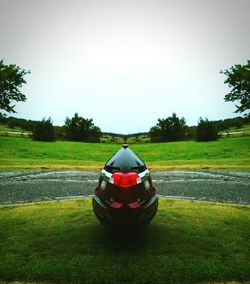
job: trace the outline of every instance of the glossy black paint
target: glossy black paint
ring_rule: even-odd
[[[94,195],[92,201],[94,213],[102,224],[112,226],[134,226],[147,225],[153,218],[157,212],[158,204],[158,199],[156,194],[156,190],[153,186],[150,174],[144,162],[132,151],[125,145],[105,164],[104,168],[101,172],[98,185],[94,191]],[[113,178],[116,173],[120,175],[132,173],[136,173],[138,176],[138,183],[125,188],[113,183]]]
[[[125,144],[111,159],[106,162],[104,169],[111,173],[118,172],[126,173],[130,172],[134,172],[138,173],[142,172],[146,170],[146,166],[144,162],[132,151],[128,148],[127,144]]]

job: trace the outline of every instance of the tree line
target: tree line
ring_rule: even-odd
[[[0,122],[7,123],[11,127],[20,127],[33,133],[33,139],[43,141],[53,141],[56,139],[62,139],[75,141],[92,142],[100,142],[100,138],[102,134],[100,128],[94,124],[93,119],[89,119],[81,117],[76,112],[72,118],[66,117],[64,127],[55,126],[54,128],[51,118],[46,119],[44,118],[41,122],[21,119],[9,118],[0,113]],[[151,127],[148,134],[152,142],[158,142],[179,141],[187,139],[195,139],[198,141],[210,141],[218,139],[218,131],[227,129],[232,126],[233,122],[238,128],[244,123],[241,118],[231,119],[216,122],[210,121],[206,118],[200,118],[197,127],[188,127],[184,118],[180,118],[174,113],[166,118],[158,119],[156,125]],[[26,84],[25,76],[31,72],[26,70],[14,64],[7,65],[0,59],[0,109],[8,113],[15,113],[14,106],[14,102],[26,101],[26,96],[20,90],[23,84]],[[245,113],[245,119],[249,121],[250,100],[250,62],[248,59],[247,64],[243,65],[238,64],[234,65],[228,69],[220,71],[226,76],[225,84],[228,84],[231,89],[229,93],[224,97],[225,101],[237,101],[236,112]],[[120,135],[126,140],[129,135]]]
[[[18,127],[22,129],[27,131],[32,132],[32,136],[34,140],[41,141],[67,140],[71,141],[88,142],[100,142],[100,137],[102,136],[101,129],[93,124],[93,119],[88,119],[81,117],[76,112],[72,118],[66,117],[64,126],[53,126],[53,122],[51,118],[45,118],[40,121],[29,120],[12,117],[7,117],[1,114],[0,115],[0,122],[7,125],[11,128]]]
[[[234,127],[239,128],[246,124],[250,123],[250,117],[238,117],[215,121],[210,121],[206,118],[199,118],[197,126],[187,126],[185,118],[180,118],[174,113],[170,117],[158,120],[155,126],[152,126],[148,132],[137,133],[125,135],[122,134],[102,132],[100,128],[94,124],[93,120],[84,118],[75,113],[72,118],[66,117],[64,126],[53,126],[52,118],[44,119],[41,121],[36,121],[4,116],[0,114],[0,122],[7,125],[11,128],[18,127],[26,131],[32,132],[32,136],[34,140],[43,141],[66,140],[84,142],[100,142],[101,136],[106,135],[120,137],[125,141],[130,137],[137,137],[141,135],[145,135],[149,136],[151,142],[167,142],[187,140],[206,141],[218,140],[218,131],[227,131],[229,128]]]
[[[245,124],[250,123],[250,117],[239,117],[222,120],[214,121],[210,121],[206,118],[199,118],[197,126],[187,126],[185,118],[180,118],[174,113],[170,117],[163,119],[158,119],[157,124],[150,129],[149,134],[152,142],[167,142],[187,140],[206,141],[213,141],[218,139],[218,131],[225,131],[232,127],[240,128]]]

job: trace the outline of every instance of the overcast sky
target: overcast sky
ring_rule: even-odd
[[[22,89],[27,96],[27,101],[16,105],[17,117],[37,120],[51,116],[55,125],[62,125],[66,117],[72,117],[76,111],[85,118],[93,118],[95,124],[105,131],[121,133],[132,133],[146,131],[157,122],[157,118],[165,118],[176,112],[178,116],[186,118],[188,125],[195,125],[200,116],[213,120],[227,118],[236,116],[234,103],[224,101],[224,96],[229,90],[224,83],[225,77],[220,71],[237,63],[245,64],[250,57],[250,0],[117,0],[42,0],[0,0],[0,58],[7,64],[14,63],[32,72],[26,76],[27,83]]]

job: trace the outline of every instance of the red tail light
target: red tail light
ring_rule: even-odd
[[[138,208],[141,206],[138,202],[131,202],[133,203],[128,203],[128,206],[133,209]]]
[[[110,206],[110,207],[118,209],[122,207],[124,205],[121,203],[113,201],[111,205]]]
[[[111,178],[114,180],[113,184],[123,188],[128,188],[137,185],[140,178],[138,174],[133,172],[125,173],[117,172],[113,174]]]

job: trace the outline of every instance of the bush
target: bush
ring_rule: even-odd
[[[36,124],[33,131],[33,140],[40,141],[53,141],[55,140],[55,136],[54,129],[51,118],[48,118],[47,121],[44,117],[44,119]]]
[[[198,122],[198,124],[196,132],[196,141],[201,141],[199,142],[206,141],[214,141],[218,139],[218,133],[217,128],[214,122],[208,120],[207,118],[205,119],[200,118]]]
[[[75,113],[75,114],[71,119],[67,117],[65,121],[65,125],[64,127],[66,134],[67,139],[74,141],[91,142],[100,142],[101,133],[101,129],[93,124],[93,119],[86,119],[82,117],[78,116],[78,113]]]
[[[184,140],[185,136],[185,132],[187,127],[186,122],[184,118],[180,118],[174,113],[173,112],[172,116],[165,119],[158,119],[158,123],[150,129],[149,133],[150,139],[151,137],[151,142],[162,142],[175,141],[179,141]]]

